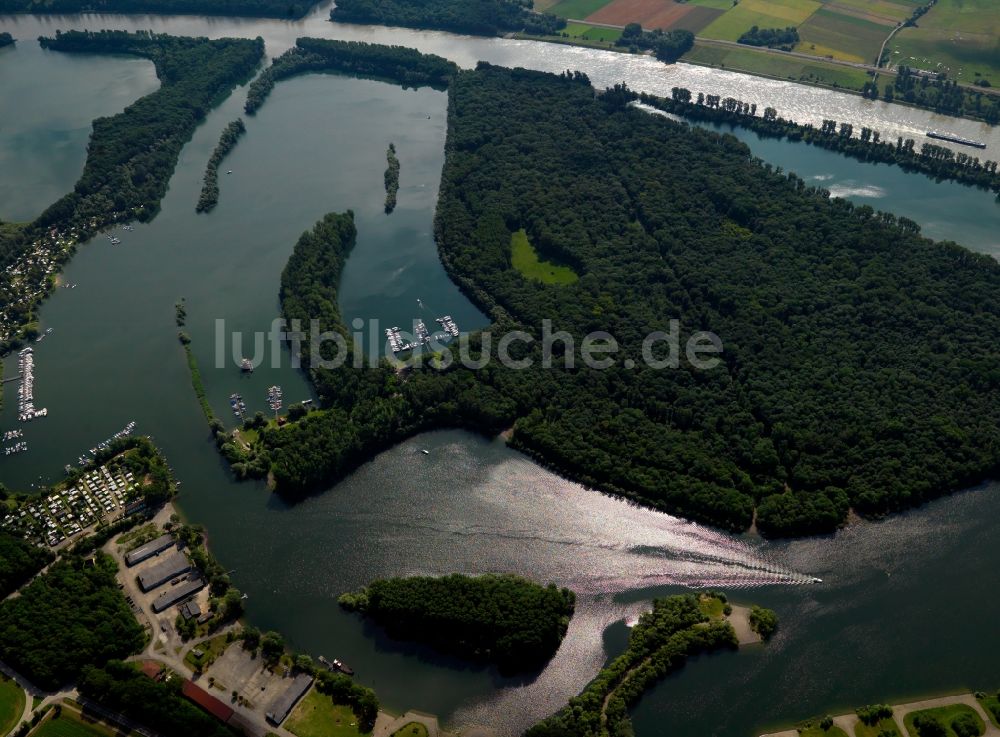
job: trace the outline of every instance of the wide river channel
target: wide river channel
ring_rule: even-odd
[[[460,432],[428,433],[382,454],[333,489],[290,507],[258,483],[236,483],[215,451],[194,396],[174,323],[174,303],[185,297],[188,326],[216,414],[229,418],[228,395],[242,392],[251,411],[264,410],[266,387],[280,383],[288,403],[310,396],[310,387],[286,359],[243,378],[229,355],[216,366],[216,321],[244,335],[243,354],[277,314],[278,278],[297,236],[328,211],[354,209],[360,236],[344,272],[340,299],[345,316],[394,325],[451,314],[465,331],[489,322],[453,286],[439,263],[431,230],[446,136],[446,94],[330,75],[310,75],[279,84],[223,167],[220,206],[208,216],[194,213],[204,166],[224,126],[242,114],[242,88],[216,108],[183,150],[160,214],[149,224],[82,246],[40,314],[46,339],[36,346],[36,405],[49,408],[49,416],[24,427],[29,452],[0,460],[0,481],[25,490],[57,479],[65,465],[132,420],[161,446],[182,483],[180,505],[187,518],[208,528],[212,549],[248,596],[248,619],[260,628],[281,630],[296,649],[346,660],[391,710],[414,708],[439,714],[447,726],[483,725],[510,736],[563,705],[624,645],[627,621],[654,597],[693,586],[721,587],[736,600],[773,606],[783,621],[778,637],[768,645],[697,660],[650,692],[633,712],[638,736],[746,737],[783,723],[860,704],[970,688],[996,688],[1000,594],[993,585],[1000,562],[1000,489],[988,484],[877,524],[857,524],[827,538],[778,543],[727,535],[620,502],[563,480],[495,441]],[[808,87],[684,65],[666,67],[647,58],[529,42],[331,24],[324,6],[300,22],[145,16],[0,16],[0,27],[21,40],[0,56],[0,220],[27,220],[71,188],[83,165],[90,119],[114,113],[158,84],[149,62],[105,57],[69,57],[40,50],[33,38],[68,28],[150,29],[182,35],[263,36],[273,56],[304,35],[406,44],[472,65],[478,60],[550,70],[583,69],[599,87],[625,79],[633,88],[666,94],[676,84],[775,106],[785,116],[813,122],[830,117],[918,138],[926,128],[945,128],[985,140],[1000,153],[1000,134],[984,126]],[[563,646],[543,672],[515,679],[388,640],[336,606],[336,596],[377,576],[508,570],[575,589],[580,603]],[[951,239],[982,252],[1000,255],[1000,208],[986,192],[851,160],[801,144],[768,141],[734,130],[759,156],[839,195],[917,220],[928,236]],[[390,217],[382,213],[385,149],[393,141],[402,164],[398,207]],[[8,384],[0,425],[15,428],[14,384]]]

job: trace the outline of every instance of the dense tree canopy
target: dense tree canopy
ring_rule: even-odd
[[[495,36],[502,33],[522,31],[535,34],[551,34],[566,26],[565,20],[550,14],[532,12],[532,0],[339,0],[331,12],[331,19],[342,22],[388,25],[441,30],[477,35]]]
[[[125,657],[139,651],[145,642],[143,629],[138,625],[115,579],[116,565],[110,557],[98,552],[92,559],[72,557],[57,562],[43,575],[24,588],[20,595],[0,603],[0,658],[40,688],[54,690],[76,679],[87,665],[101,666],[112,659]]]
[[[5,532],[0,532],[0,600],[5,599],[9,594],[18,589],[53,559],[52,553],[25,540]]]
[[[113,660],[101,667],[91,666],[84,669],[78,687],[81,694],[98,702],[163,735],[186,735],[201,737],[231,737],[241,733],[222,724],[214,717],[202,711],[181,694],[182,679],[175,677],[161,683],[146,676],[133,664]]]
[[[514,671],[532,669],[544,663],[556,652],[565,634],[574,609],[575,597],[571,591],[550,585],[546,587],[516,576],[506,575],[467,576],[455,574],[443,577],[417,577],[376,580],[359,593],[342,595],[340,602],[346,608],[362,612],[384,627],[394,638],[418,640],[466,657],[497,663],[502,669]]]
[[[738,38],[738,43],[746,45],[757,46],[776,47],[790,52],[795,44],[799,42],[799,35],[797,29],[793,26],[782,28],[760,28],[756,24]]]

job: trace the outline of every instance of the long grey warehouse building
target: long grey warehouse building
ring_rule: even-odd
[[[169,548],[174,545],[174,539],[171,535],[167,534],[145,544],[126,554],[125,559],[126,564],[131,567]]]
[[[175,552],[137,576],[138,583],[144,592],[148,592],[166,583],[175,577],[187,572],[192,568],[191,564],[187,557],[181,552]]]
[[[187,597],[199,591],[205,587],[206,583],[200,576],[196,576],[176,586],[170,588],[156,598],[152,604],[152,608],[154,612],[158,613],[181,601]]]
[[[306,693],[313,682],[313,678],[305,673],[300,673],[293,680],[286,690],[274,700],[266,713],[266,719],[276,727],[282,723],[302,696]]]

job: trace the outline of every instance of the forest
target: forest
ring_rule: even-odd
[[[850,508],[874,518],[973,484],[994,472],[1000,447],[1000,375],[995,346],[1000,327],[1000,264],[954,244],[925,240],[914,222],[840,200],[756,159],[735,139],[648,114],[631,106],[635,95],[620,86],[597,96],[584,75],[512,70],[483,65],[457,76],[450,88],[447,153],[435,228],[443,263],[454,280],[493,320],[492,333],[518,328],[537,338],[533,345],[515,344],[534,365],[524,370],[505,369],[496,359],[484,369],[413,367],[400,374],[388,367],[316,369],[311,373],[324,407],[281,429],[266,429],[261,436],[278,491],[294,495],[323,487],[378,451],[416,432],[436,427],[463,427],[490,434],[513,427],[510,443],[568,477],[664,511],[733,530],[746,530],[757,510],[757,529],[770,536],[828,533],[844,521]],[[578,340],[594,330],[608,331],[619,344],[612,367],[602,370],[541,368],[539,334],[544,317]],[[653,331],[669,332],[671,317],[680,320],[680,339],[708,330],[723,340],[721,363],[706,371],[684,361],[657,367],[643,359],[644,338]],[[523,227],[542,259],[571,266],[580,278],[571,285],[548,285],[525,279],[511,267],[511,234]],[[312,255],[293,262],[327,276],[302,282],[334,306],[342,252],[334,259],[308,241]],[[283,306],[296,288],[283,281]]]
[[[145,676],[134,664],[112,660],[104,664],[85,667],[77,687],[81,694],[163,735],[188,735],[200,737],[233,737],[242,733],[224,725],[214,717],[202,711],[181,694],[182,679],[176,677],[160,682]]]
[[[340,0],[331,11],[331,19],[338,22],[385,25],[447,31],[472,35],[494,36],[509,32],[523,32],[541,35],[554,34],[566,26],[566,20],[550,14],[533,12],[531,0],[423,0],[416,2],[409,0]]]
[[[949,79],[946,74],[929,74],[901,65],[891,83],[886,84],[883,91],[883,96],[886,101],[899,101],[951,115],[975,118],[994,124],[1000,122],[1000,100],[997,96],[961,87],[956,80]],[[869,97],[878,98],[877,86],[872,84],[869,93]]]
[[[294,18],[301,18],[315,4],[317,0],[0,0],[0,13],[31,13],[35,14],[52,13],[64,14],[77,13],[147,13]]]
[[[70,258],[77,245],[112,223],[151,219],[157,212],[180,151],[217,100],[254,72],[263,55],[263,40],[186,38],[144,32],[102,31],[57,31],[55,37],[39,39],[44,49],[76,53],[131,54],[153,61],[161,88],[126,107],[122,113],[94,120],[84,171],[71,192],[46,209],[34,222],[19,228],[0,227],[0,266],[5,267],[0,282],[0,301],[5,316],[20,324],[30,322],[36,304],[51,287],[50,271]],[[18,263],[26,277],[15,283],[6,268]],[[17,342],[6,335],[0,348],[11,348]]]
[[[244,122],[240,118],[229,123],[220,136],[220,140],[209,159],[203,179],[203,187],[196,208],[196,212],[209,212],[217,205],[219,196],[218,175],[218,167],[222,160],[232,151],[239,139],[246,131]],[[178,311],[178,320],[180,323],[180,315]]]
[[[441,650],[479,661],[495,663],[505,672],[527,671],[540,667],[554,655],[566,633],[575,605],[575,595],[567,589],[541,585],[514,575],[491,575],[469,576],[454,574],[442,577],[414,577],[375,580],[360,592],[344,594],[339,601],[345,609],[362,613],[384,628],[394,639],[413,640],[429,644]]]
[[[77,679],[86,666],[102,666],[110,660],[123,658],[141,650],[145,643],[145,632],[135,619],[115,578],[117,568],[112,558],[97,552],[93,558],[66,557],[51,566],[47,572],[24,588],[19,596],[0,603],[0,658],[43,690],[55,690]]]
[[[698,654],[737,647],[737,638],[731,625],[725,621],[712,621],[703,613],[698,597],[692,593],[654,600],[651,611],[642,614],[630,633],[627,650],[602,669],[581,694],[571,699],[566,707],[526,731],[525,737],[616,737],[633,734],[628,711],[646,690],[667,675],[683,667],[687,658]]]
[[[259,109],[278,81],[300,74],[312,72],[334,72],[393,81],[405,87],[427,86],[444,88],[458,71],[457,65],[440,56],[425,54],[407,47],[372,44],[362,42],[298,38],[295,46],[274,60],[270,66],[253,81],[248,90],[244,112],[252,115]]]
[[[53,560],[54,556],[49,550],[37,546],[25,540],[5,532],[0,532],[0,600],[4,599],[27,582],[45,566]]]

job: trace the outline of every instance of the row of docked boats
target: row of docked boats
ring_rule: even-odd
[[[418,319],[414,323],[414,338],[412,342],[404,339],[400,328],[396,326],[384,330],[390,348],[393,353],[398,353],[411,350],[431,342],[432,337],[423,320]],[[440,325],[443,332],[452,337],[458,337],[459,331],[457,324],[449,314],[434,320]]]
[[[136,427],[136,423],[134,420],[128,422],[123,428],[105,440],[90,449],[89,452],[92,456],[96,456],[99,452],[108,448],[117,440],[132,434]],[[80,466],[84,466],[88,464],[91,459],[87,458],[86,453],[78,457],[78,462]]]
[[[233,393],[230,397],[231,408],[235,416],[245,421],[246,411],[246,406],[242,396],[238,393]]]
[[[38,417],[43,417],[47,415],[47,408],[37,409],[34,405],[33,389],[34,383],[34,362],[33,349],[29,347],[20,351],[18,360],[21,377],[21,383],[18,389],[18,419],[23,422],[32,420]]]
[[[282,408],[283,398],[282,390],[280,386],[275,385],[268,388],[267,393],[267,402],[269,407],[276,412]]]
[[[27,451],[28,446],[26,441],[21,441],[11,446],[4,448],[4,455],[8,456]]]

